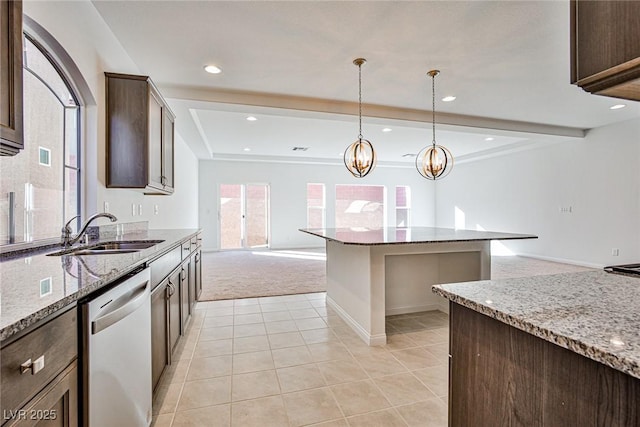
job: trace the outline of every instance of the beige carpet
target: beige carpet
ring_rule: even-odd
[[[321,292],[326,290],[326,276],[324,248],[319,249],[254,251],[230,251],[203,253],[203,291],[200,300],[217,300]],[[492,278],[497,279],[583,271],[589,268],[516,256],[505,257],[495,256],[492,259]]]

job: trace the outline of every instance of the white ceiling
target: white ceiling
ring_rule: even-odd
[[[340,160],[339,153],[357,137],[357,67],[351,63],[355,57],[365,57],[368,63],[362,67],[364,114],[363,135],[374,144],[382,162],[413,162],[402,154],[415,153],[430,141],[431,82],[425,73],[434,67],[442,71],[436,80],[437,140],[449,148],[457,158],[543,141],[566,140],[580,134],[575,131],[640,117],[640,103],[592,95],[569,83],[569,1],[419,1],[415,2],[351,1],[92,1],[138,67],[158,84],[177,116],[176,129],[200,158],[246,156],[255,159],[267,156]],[[210,76],[202,68],[210,62],[222,67],[224,73]],[[624,102],[628,108],[612,111],[609,106]],[[458,98],[447,104],[439,98],[451,94]],[[310,147],[306,152],[291,152],[293,146]],[[259,119],[254,122],[245,121],[247,114]],[[383,134],[383,126],[394,129]]]

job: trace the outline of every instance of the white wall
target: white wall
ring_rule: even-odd
[[[395,225],[395,185],[410,185],[412,193],[413,225],[420,226],[434,226],[433,183],[420,177],[415,168],[387,168],[378,166],[370,175],[362,179],[352,178],[343,165],[332,165],[246,162],[201,160],[199,170],[200,174],[200,225],[203,229],[203,246],[205,250],[217,250],[219,244],[218,227],[218,193],[220,184],[266,183],[270,185],[271,205],[271,248],[295,248],[324,246],[324,240],[299,232],[298,228],[306,228],[306,183],[326,183],[326,227],[334,227],[335,184],[387,185],[387,220],[389,225]]]
[[[49,32],[66,51],[77,66],[88,85],[93,104],[85,105],[84,112],[83,134],[84,140],[83,153],[85,216],[104,211],[104,202],[109,202],[109,211],[119,218],[119,222],[148,221],[151,228],[197,228],[197,172],[198,162],[186,144],[176,134],[175,155],[175,193],[171,196],[145,196],[140,192],[122,189],[106,189],[105,184],[105,124],[105,71],[136,74],[142,74],[89,0],[75,1],[24,1],[24,13]],[[132,215],[131,204],[143,205],[143,215]],[[155,204],[159,204],[159,215],[154,215],[153,208]]]
[[[439,227],[454,227],[455,206],[465,213],[466,228],[474,229],[478,223],[487,230],[529,233],[538,235],[539,239],[506,243],[514,252],[555,260],[562,260],[596,267],[640,261],[640,118],[588,131],[586,138],[457,165],[450,175],[438,184],[436,191],[436,222]],[[572,207],[572,213],[561,213],[559,207]],[[620,256],[611,256],[612,248],[620,249]]]

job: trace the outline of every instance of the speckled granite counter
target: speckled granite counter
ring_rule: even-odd
[[[0,342],[5,340],[45,318],[73,304],[79,299],[95,291],[134,270],[149,263],[187,239],[196,235],[199,230],[193,229],[178,230],[150,230],[126,234],[118,238],[108,238],[92,241],[91,245],[106,241],[153,240],[163,240],[163,242],[138,252],[104,255],[68,256],[47,256],[48,253],[59,251],[59,247],[44,251],[38,251],[36,255],[2,259],[0,266]]]
[[[533,235],[487,231],[465,230],[459,230],[446,228],[424,227],[396,228],[390,227],[376,229],[360,228],[333,228],[311,229],[298,229],[300,231],[323,238],[330,241],[353,245],[384,245],[416,243],[414,244],[429,243],[466,242],[497,240],[533,239],[538,237]]]
[[[598,271],[583,272],[490,281],[484,281],[438,285],[432,287],[433,292],[454,302],[545,340],[640,379],[640,279]]]

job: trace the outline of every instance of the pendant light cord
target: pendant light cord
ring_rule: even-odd
[[[435,133],[435,75],[432,75],[432,137],[433,135],[432,144],[434,148],[436,144]]]
[[[362,131],[362,100],[361,79],[361,70],[362,64],[358,64],[359,72],[359,134],[358,138],[361,139],[363,138]]]

